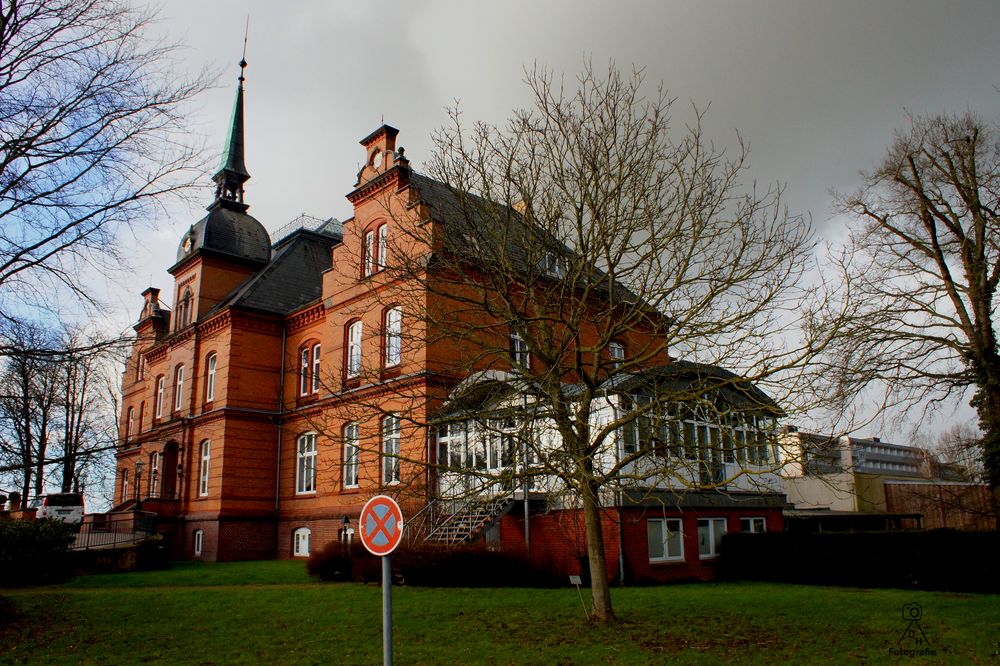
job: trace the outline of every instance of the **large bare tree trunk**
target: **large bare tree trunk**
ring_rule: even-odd
[[[598,500],[598,486],[593,483],[586,483],[586,490],[582,493],[588,559],[591,582],[591,589],[593,606],[591,614],[594,619],[608,621],[615,619],[611,600],[604,548],[604,538],[600,515],[600,508]]]

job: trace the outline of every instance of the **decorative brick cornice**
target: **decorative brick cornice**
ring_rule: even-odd
[[[324,319],[326,314],[326,310],[324,302],[320,301],[315,304],[291,315],[286,318],[286,326],[289,332],[294,331]]]
[[[347,199],[353,204],[356,205],[363,200],[372,196],[378,192],[388,188],[394,186],[398,183],[400,175],[398,166],[394,166],[359,187],[347,195]]]
[[[231,310],[227,309],[213,316],[207,320],[197,325],[198,331],[204,335],[211,335],[231,325],[232,319],[232,315]]]

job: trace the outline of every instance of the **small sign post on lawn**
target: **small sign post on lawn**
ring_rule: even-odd
[[[383,620],[383,662],[385,666],[391,666],[393,650],[392,643],[392,612],[391,589],[392,575],[390,555],[401,542],[403,527],[403,518],[400,507],[391,497],[380,495],[372,498],[365,504],[360,515],[360,537],[365,548],[374,555],[382,558]]]

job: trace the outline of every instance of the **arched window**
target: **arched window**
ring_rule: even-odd
[[[203,541],[204,535],[203,530],[198,529],[193,532],[193,553],[195,557],[201,557],[203,550]]]
[[[308,394],[310,385],[309,378],[310,361],[308,348],[303,348],[300,352],[299,374],[300,388],[300,395],[304,396]]]
[[[163,414],[164,401],[165,397],[165,377],[161,375],[157,377],[156,384],[155,409],[154,413],[156,418],[161,418]]]
[[[178,330],[186,327],[191,323],[193,298],[192,292],[190,288],[185,288],[179,302],[178,311]]]
[[[217,366],[217,355],[214,353],[210,353],[207,359],[206,366],[206,375],[205,398],[205,402],[212,402],[215,397],[216,374]]]
[[[387,242],[388,228],[386,224],[382,224],[368,231],[363,235],[362,260],[362,276],[367,277],[385,268],[387,264]]]
[[[401,360],[402,311],[398,306],[385,311],[384,322],[384,337],[383,341],[384,357],[384,363],[385,367],[390,367],[398,365]]]
[[[120,472],[121,484],[121,496],[120,501],[123,503],[129,499],[129,471],[127,468],[123,468]]]
[[[343,484],[345,488],[353,488],[358,486],[358,464],[359,442],[359,426],[357,422],[350,422],[345,425],[343,430],[344,452],[344,473]]]
[[[388,414],[382,421],[383,483],[387,485],[400,482],[400,422],[398,416]]]
[[[308,557],[310,554],[310,544],[311,532],[309,528],[302,527],[297,529],[293,533],[293,555],[296,557]]]
[[[134,434],[134,409],[130,406],[127,411],[126,424],[125,440],[130,441]]]
[[[211,441],[206,439],[201,442],[200,449],[199,482],[199,496],[207,496],[209,491],[210,466],[211,460]]]
[[[318,393],[320,386],[320,364],[321,344],[315,344],[312,349],[312,393]]]
[[[149,492],[149,497],[154,498],[159,497],[159,488],[161,473],[160,469],[162,455],[158,452],[152,452],[150,459],[150,469]]]
[[[305,433],[297,438],[297,459],[296,494],[316,493],[317,437],[316,433]]]
[[[184,366],[179,364],[175,370],[174,408],[174,411],[180,410],[183,405],[184,370]]]
[[[357,377],[360,373],[361,369],[362,353],[361,347],[363,327],[362,323],[359,319],[348,326],[346,352],[347,356],[346,363],[346,375],[350,378]]]
[[[381,270],[385,268],[387,264],[387,225],[383,224],[377,228],[377,247],[376,266],[377,270]]]

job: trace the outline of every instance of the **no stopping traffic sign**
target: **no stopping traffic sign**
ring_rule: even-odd
[[[386,556],[393,552],[401,541],[403,528],[403,519],[400,507],[392,498],[384,495],[380,495],[372,498],[366,503],[360,514],[360,536],[362,543],[369,552],[377,556]]]

